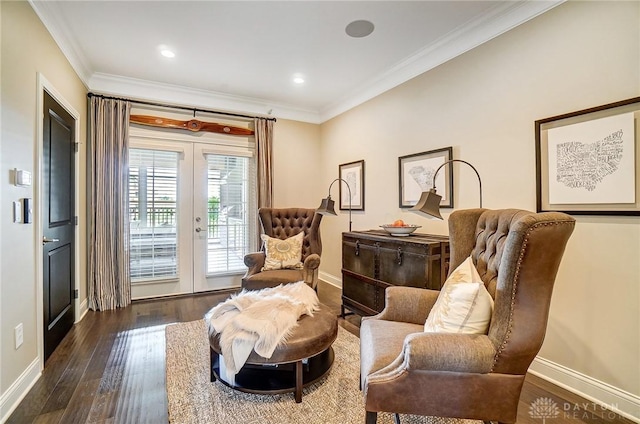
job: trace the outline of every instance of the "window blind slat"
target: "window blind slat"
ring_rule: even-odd
[[[178,152],[137,149],[130,149],[129,168],[130,251],[130,274],[132,282],[157,278],[176,277],[178,272],[177,212]]]

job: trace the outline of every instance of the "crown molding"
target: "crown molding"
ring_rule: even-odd
[[[84,58],[83,55],[79,54],[81,50],[67,29],[63,19],[52,5],[46,1],[42,1],[28,0],[28,2],[48,31],[83,83],[88,87],[88,82],[93,71]]]
[[[176,85],[101,73],[94,73],[89,80],[89,87],[92,92],[108,95],[119,96],[132,99],[166,103],[179,106],[194,107],[245,114],[254,114],[258,116],[268,116],[318,124],[321,123],[319,114],[315,111],[297,108],[293,106],[271,102],[267,100],[237,96],[207,90],[197,89]]]
[[[175,85],[94,72],[81,54],[81,50],[64,24],[64,20],[47,1],[27,0],[84,84],[93,92],[136,99],[197,107],[264,116],[271,116],[305,122],[320,124],[452,59],[561,4],[566,0],[539,1],[535,0],[505,1],[482,16],[472,20],[409,57],[393,66],[383,73],[361,84],[330,105],[320,110],[301,109],[293,105],[271,102],[264,99],[245,97]]]
[[[322,123],[349,110],[409,80],[434,68],[522,24],[565,2],[567,0],[556,0],[544,1],[526,0],[513,2],[505,2],[494,8],[486,14],[471,21],[459,28],[442,37],[430,45],[392,67],[385,72],[365,82],[346,94],[340,100],[318,112]]]

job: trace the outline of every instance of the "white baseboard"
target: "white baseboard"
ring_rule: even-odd
[[[338,288],[342,288],[342,279],[338,277],[336,277],[331,274],[321,271],[320,271],[318,276],[320,280],[322,280]]]
[[[88,311],[88,298],[86,298],[80,303],[79,299],[76,299],[76,306],[75,304],[76,311],[75,324],[79,323],[84,317]]]
[[[0,398],[0,423],[4,423],[9,417],[26,395],[40,377],[41,375],[40,362],[39,358],[36,358],[15,381]]]
[[[640,396],[635,395],[627,392],[589,376],[548,360],[540,357],[536,357],[529,369],[530,373],[550,382],[555,385],[565,389],[635,422],[640,423]]]

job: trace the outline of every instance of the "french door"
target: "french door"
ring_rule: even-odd
[[[253,155],[250,149],[201,143],[190,143],[178,141],[152,141],[132,138],[129,159],[130,270],[133,299],[199,292],[238,287],[246,268],[243,262],[244,255],[254,249],[256,233],[255,168]]]

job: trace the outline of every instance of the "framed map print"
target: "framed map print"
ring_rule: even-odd
[[[640,97],[624,101],[536,121],[536,151],[537,211],[560,211],[572,214],[607,215],[640,215],[640,189],[639,176],[640,150],[637,145],[640,132]]]

